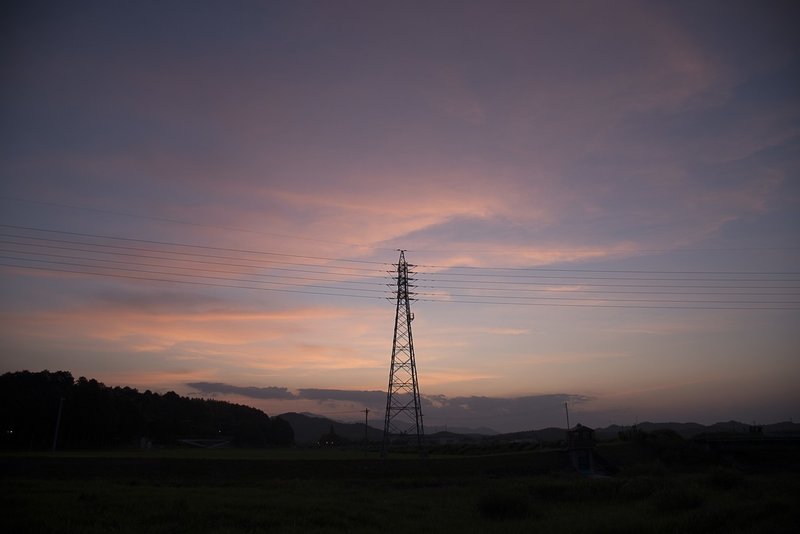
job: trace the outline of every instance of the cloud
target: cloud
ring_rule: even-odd
[[[434,396],[422,396],[423,410],[427,422],[437,425],[446,424],[464,426],[487,426],[502,432],[563,425],[564,409],[565,403],[569,403],[577,413],[593,400],[592,396],[569,394],[545,394],[514,397],[465,396],[447,397],[442,395]]]
[[[93,175],[93,179],[130,188],[128,176],[153,177],[136,182],[155,199],[155,209],[181,218],[316,237],[318,244],[265,237],[257,245],[295,251],[312,247],[335,254],[339,241],[395,248],[487,250],[486,254],[451,255],[450,260],[490,263],[504,257],[537,264],[604,259],[636,248],[674,246],[687,234],[703,240],[747,209],[738,204],[727,210],[720,201],[737,202],[733,195],[716,197],[712,210],[694,209],[685,202],[697,194],[697,174],[688,172],[683,162],[686,150],[705,155],[723,139],[733,154],[742,146],[764,146],[750,138],[747,117],[766,117],[756,109],[722,134],[698,132],[693,120],[680,136],[664,131],[670,120],[720,106],[724,115],[741,102],[724,100],[732,85],[701,38],[681,24],[681,9],[631,3],[614,9],[587,4],[564,7],[519,4],[503,12],[478,5],[457,14],[439,10],[426,22],[416,21],[412,11],[394,10],[392,18],[369,9],[358,17],[373,17],[377,27],[421,27],[420,41],[403,46],[371,24],[353,25],[345,10],[327,13],[337,24],[307,23],[291,9],[263,23],[298,29],[312,43],[326,42],[347,27],[352,30],[345,41],[323,47],[298,45],[292,62],[274,54],[264,59],[277,76],[263,76],[264,69],[247,69],[246,83],[231,85],[219,80],[240,79],[235,70],[249,64],[225,61],[225,52],[249,50],[250,40],[222,39],[220,51],[207,56],[215,72],[230,73],[202,83],[209,64],[187,60],[181,47],[157,55],[155,75],[139,44],[113,40],[125,57],[103,81],[115,89],[102,98],[119,98],[154,130],[173,132],[180,124],[191,124],[194,132],[241,132],[218,139],[194,139],[201,145],[170,143],[167,151],[140,144],[94,154],[85,149],[67,169],[77,176]],[[74,55],[91,74],[103,73],[105,57],[82,49]],[[409,85],[419,89],[395,117],[383,110],[394,109]],[[413,202],[394,202],[398,184],[413,194]],[[190,183],[193,202],[170,202]],[[38,158],[64,170],[61,152]],[[383,78],[379,73],[387,65],[404,65],[395,77]],[[430,118],[431,105],[460,123]],[[760,130],[770,133],[781,114],[773,112]],[[483,27],[479,35],[459,35],[458,27]],[[268,51],[282,33],[263,32]],[[355,95],[372,94],[353,114]],[[158,26],[153,42],[172,41]],[[357,53],[367,41],[379,55]],[[293,62],[307,63],[321,68],[297,69]],[[303,141],[280,139],[288,130]],[[193,33],[185,36],[198,46],[203,40]],[[570,28],[568,42],[555,27]],[[431,22],[446,17],[454,24],[440,25]],[[95,194],[104,203],[114,194]],[[47,42],[60,59],[61,48]]]
[[[787,250],[736,257],[713,252],[727,247],[790,247],[797,232],[797,33],[795,5],[621,2],[507,2],[503,9],[481,2],[438,2],[421,12],[402,3],[286,6],[261,2],[194,10],[166,7],[155,16],[146,3],[33,13],[12,12],[7,82],[2,89],[4,194],[35,200],[25,204],[3,200],[3,221],[13,224],[207,246],[301,255],[281,265],[227,253],[190,263],[195,274],[206,268],[235,272],[230,277],[264,281],[287,266],[298,289],[329,284],[300,277],[321,278],[383,298],[385,272],[401,247],[422,272],[441,274],[448,266],[527,267],[580,263],[580,269],[737,270],[792,271],[794,256]],[[158,384],[201,383],[212,389],[235,383],[285,383],[315,388],[233,389],[215,394],[296,406],[369,403],[379,410],[391,336],[392,308],[376,301],[22,270],[6,266],[0,310],[5,362],[28,365],[64,360],[83,370]],[[472,418],[522,426],[529,415],[560,414],[557,397],[476,397],[506,392],[590,390],[601,375],[607,391],[643,377],[666,378],[643,354],[659,354],[686,373],[672,355],[697,351],[699,361],[731,352],[724,339],[742,345],[755,336],[751,318],[695,320],[696,330],[636,321],[628,311],[469,305],[419,303],[415,328],[424,384],[454,397],[427,396],[426,417]],[[769,316],[776,326],[761,327],[760,363],[785,371],[784,351],[796,346],[796,330],[782,326],[788,319]],[[462,291],[433,285],[425,297],[455,301]],[[115,255],[104,274],[133,267],[131,256]],[[568,292],[587,288],[562,282],[530,289]],[[631,355],[629,365],[607,366],[610,353]],[[664,334],[657,344],[643,342],[637,330]],[[372,260],[376,264],[343,264],[321,258]],[[99,256],[74,250],[50,249],[49,254]],[[168,261],[147,258],[161,270]]]
[[[342,401],[362,403],[370,405],[378,405],[385,401],[386,393],[381,391],[340,390],[336,389],[302,388],[293,393],[288,388],[271,386],[267,387],[245,387],[216,382],[192,382],[186,384],[201,394],[216,395],[236,395],[256,399],[286,399],[324,401]]]
[[[421,396],[425,421],[434,425],[473,425],[488,426],[501,431],[510,431],[526,428],[538,421],[541,426],[554,425],[561,420],[565,403],[575,406],[581,406],[594,400],[591,396],[568,394],[549,394],[512,397],[466,396],[449,397],[445,395],[430,394]],[[304,388],[292,392],[286,387],[243,387],[215,382],[193,382],[185,384],[200,394],[214,397],[235,396],[258,400],[277,400],[294,402],[307,409],[306,401],[314,401],[321,412],[339,407],[351,409],[355,406],[364,406],[376,411],[384,410],[387,392],[374,390],[351,390]],[[284,402],[280,404],[282,410],[292,410],[291,405]]]
[[[430,404],[432,408],[454,415],[459,414],[467,415],[475,413],[484,416],[495,414],[500,415],[511,413],[530,413],[555,409],[559,407],[563,408],[565,402],[582,403],[589,401],[591,397],[581,395],[559,394],[549,394],[545,395],[533,395],[507,398],[482,396],[461,396],[448,398],[440,395]]]
[[[297,391],[297,398],[322,401],[345,401],[361,403],[370,406],[378,406],[386,401],[386,391],[359,391],[328,389],[304,388]]]
[[[238,395],[255,399],[291,399],[298,398],[286,388],[282,387],[242,387],[216,382],[192,382],[185,384],[198,391],[198,393],[213,396],[219,394],[225,395],[226,394]]]
[[[82,280],[63,290],[42,292],[42,299],[31,299],[27,308],[0,309],[0,330],[9,347],[26,343],[34,336],[56,354],[80,353],[87,369],[105,369],[110,362],[126,361],[125,368],[138,367],[141,372],[157,374],[159,369],[166,371],[174,366],[202,370],[207,373],[196,379],[211,381],[222,374],[236,379],[243,376],[282,373],[286,380],[304,383],[313,380],[324,386],[369,384],[377,369],[383,367],[386,345],[390,340],[393,312],[391,306],[363,310],[357,307],[326,306],[322,303],[283,305],[273,300],[260,304],[221,293],[158,291],[151,287],[137,288],[121,286],[114,290],[100,290],[90,281]]]
[[[434,82],[431,86],[424,89],[425,99],[429,101],[432,109],[468,123],[479,125],[485,123],[485,114],[475,94],[466,84],[461,73],[452,67],[435,71],[433,76]]]
[[[516,336],[525,335],[530,333],[530,329],[524,328],[493,327],[495,328],[485,328],[480,331],[495,335],[508,336]]]

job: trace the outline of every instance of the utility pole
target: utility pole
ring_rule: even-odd
[[[568,402],[565,402],[564,405],[565,405],[566,419],[567,427],[567,431],[569,431],[570,427],[569,419]]]
[[[51,452],[55,452],[56,451],[61,419],[64,400],[64,396],[61,396],[59,402],[57,416],[55,425],[52,446]]]
[[[381,456],[386,457],[392,439],[416,436],[416,445],[421,456],[424,456],[424,430],[415,359],[411,324],[414,317],[411,309],[413,272],[409,270],[409,264],[405,261],[404,250],[399,250],[400,254],[395,274],[396,286],[394,297],[396,301],[396,312],[385,416],[383,440]]]
[[[368,417],[369,409],[365,407],[365,456],[367,456],[369,451],[369,446],[368,425]]]

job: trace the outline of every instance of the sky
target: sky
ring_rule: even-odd
[[[70,2],[4,2],[0,23],[0,371],[67,370],[105,383],[248,404],[273,415],[296,410],[359,422],[368,408],[372,425],[382,427],[394,327],[391,272],[402,249],[415,274],[412,330],[426,429],[481,428],[505,432],[565,425],[565,402],[572,422],[598,426],[646,421],[773,422],[800,419],[800,62],[799,5],[788,1],[485,1],[389,2],[355,1],[80,1]]]

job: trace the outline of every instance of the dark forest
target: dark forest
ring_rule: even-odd
[[[59,449],[86,449],[176,446],[188,439],[217,439],[232,446],[253,448],[290,445],[293,441],[293,431],[288,422],[251,407],[220,401],[182,397],[171,391],[163,394],[139,391],[129,387],[109,387],[98,381],[81,377],[76,380],[68,371],[21,372],[4,373],[0,378],[0,423],[2,430],[0,445],[5,449],[47,450],[55,447]]]

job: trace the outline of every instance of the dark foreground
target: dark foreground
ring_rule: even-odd
[[[390,531],[439,532],[795,532],[800,522],[800,484],[796,453],[664,458],[623,443],[600,450],[620,470],[611,478],[581,478],[571,471],[564,451],[539,451],[500,455],[433,457],[422,460],[397,454],[384,463],[378,457],[343,451],[157,451],[71,455],[29,455],[5,453],[0,458],[0,532],[39,533],[135,533],[382,532]]]

